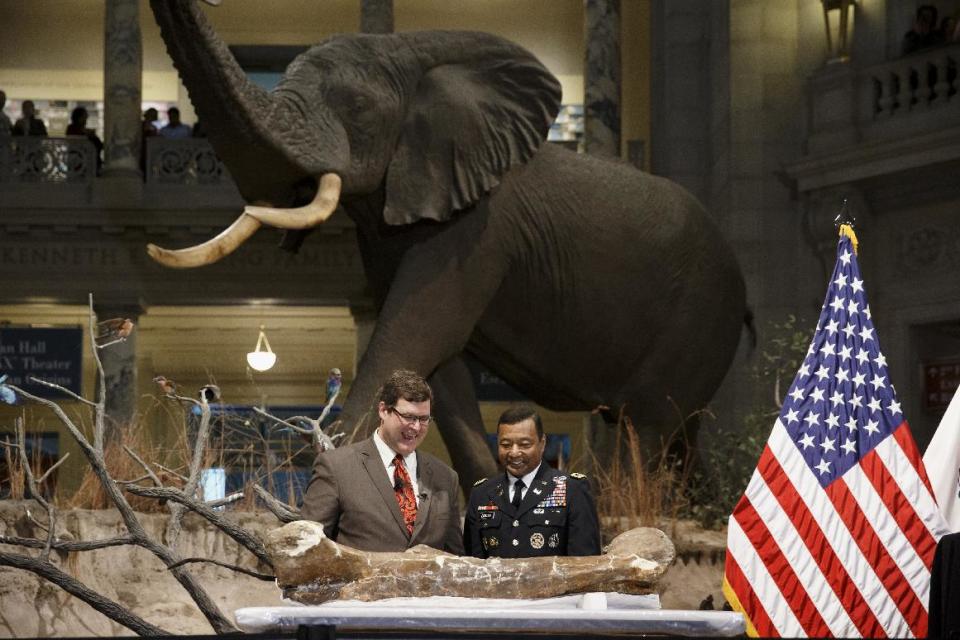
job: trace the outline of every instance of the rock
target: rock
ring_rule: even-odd
[[[424,546],[417,546],[405,552],[366,552],[339,545],[326,537],[320,524],[308,521],[296,521],[270,532],[266,539],[266,547],[285,597],[307,604],[317,604],[336,599],[368,601],[396,597],[452,596],[471,597],[543,598],[575,593],[606,591],[634,594],[652,593],[657,580],[668,568],[674,557],[674,546],[663,532],[650,528],[639,528],[628,531],[613,540],[604,555],[576,557],[547,557],[512,559],[459,557]]]

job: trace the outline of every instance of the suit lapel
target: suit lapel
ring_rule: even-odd
[[[369,478],[380,494],[388,510],[392,515],[405,536],[409,537],[396,497],[394,490],[390,482],[375,444],[372,438],[369,438],[359,450],[361,462],[367,473]]]
[[[531,509],[542,500],[546,499],[552,490],[551,473],[552,469],[547,466],[546,463],[542,463],[529,488],[523,498],[516,512],[516,517],[518,517]]]
[[[432,495],[434,491],[433,476],[433,468],[424,456],[417,455],[417,473],[419,496],[419,500],[414,528],[411,538],[411,542],[417,539],[418,535],[422,532],[427,523],[431,504]]]
[[[509,500],[509,482],[507,474],[503,473],[500,482],[492,490],[491,499],[499,508],[502,512],[508,515],[511,519],[516,517],[517,513]]]

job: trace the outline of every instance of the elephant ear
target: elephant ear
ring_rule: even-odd
[[[387,169],[384,217],[388,224],[407,224],[423,219],[448,220],[454,212],[473,205],[495,186],[510,168],[528,161],[542,144],[559,108],[561,92],[559,82],[535,58],[514,60],[497,60],[466,64],[449,64],[433,67],[422,79],[403,123],[395,153]]]

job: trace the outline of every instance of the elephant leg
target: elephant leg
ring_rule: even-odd
[[[496,471],[496,464],[486,442],[486,432],[479,409],[471,376],[462,358],[457,356],[438,367],[429,380],[434,393],[434,405],[433,410],[440,433],[450,455],[454,468],[458,472],[462,488],[467,496],[476,480],[493,475]]]
[[[376,400],[378,387],[397,369],[410,369],[428,378],[443,364],[461,354],[482,315],[502,283],[510,263],[508,251],[493,225],[489,224],[485,205],[479,205],[471,213],[445,225],[436,235],[423,240],[405,253],[391,281],[374,330],[341,413],[342,430],[352,434],[354,440],[366,437],[377,424],[376,414],[370,410]]]

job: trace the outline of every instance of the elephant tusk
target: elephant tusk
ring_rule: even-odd
[[[339,202],[342,182],[339,176],[333,173],[327,173],[321,177],[318,189],[314,199],[310,204],[297,208],[285,209],[257,206],[246,206],[243,212],[266,225],[287,229],[305,229],[313,227],[325,221],[333,214]]]
[[[242,214],[226,229],[215,237],[199,245],[176,250],[168,250],[152,244],[147,244],[147,251],[151,258],[167,267],[176,268],[191,268],[211,264],[230,254],[257,231],[262,224],[254,217]]]

